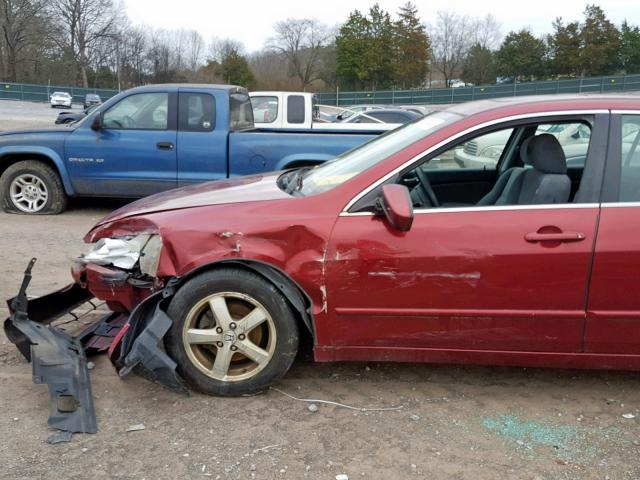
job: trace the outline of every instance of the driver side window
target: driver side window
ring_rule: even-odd
[[[169,93],[145,93],[135,94],[127,97],[122,100],[105,112],[103,118],[103,128],[112,129],[139,130],[166,130],[168,125],[168,105]]]
[[[494,206],[563,204],[573,202],[580,185],[591,138],[591,123],[587,121],[569,121],[553,123],[533,123],[514,128],[505,128],[477,135],[425,159],[401,175],[398,182],[408,187],[414,208],[419,209]]]

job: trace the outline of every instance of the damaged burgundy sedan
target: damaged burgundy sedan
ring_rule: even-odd
[[[640,269],[640,214],[640,97],[628,96],[554,96],[485,101],[453,106],[395,130],[321,166],[190,186],[137,201],[102,219],[84,238],[91,250],[73,265],[74,291],[105,301],[111,310],[129,319],[110,347],[110,355],[122,375],[132,370],[178,389],[183,381],[208,394],[237,395],[264,389],[289,370],[303,336],[311,340],[316,361],[368,361],[439,362],[560,367],[637,369],[640,365],[640,282],[631,282]],[[466,166],[457,152],[483,160]]]

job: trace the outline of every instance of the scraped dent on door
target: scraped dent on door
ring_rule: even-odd
[[[399,280],[404,285],[412,283],[421,279],[434,278],[456,280],[460,280],[474,286],[476,286],[481,277],[481,272],[475,272],[454,273],[444,272],[398,272],[391,270],[387,270],[383,271],[373,271],[368,273],[369,276],[374,277],[387,277]]]

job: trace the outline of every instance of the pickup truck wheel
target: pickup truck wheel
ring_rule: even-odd
[[[190,280],[180,288],[172,300],[167,313],[175,322],[165,338],[166,349],[178,364],[178,371],[194,389],[207,394],[231,396],[250,393],[264,389],[288,371],[297,353],[299,338],[297,322],[284,296],[271,284],[254,273],[233,269],[224,269],[204,273]]]
[[[0,179],[0,190],[2,194],[5,211],[13,213],[34,214],[58,214],[65,210],[67,199],[60,178],[52,168],[42,162],[30,160],[15,163],[6,169]]]

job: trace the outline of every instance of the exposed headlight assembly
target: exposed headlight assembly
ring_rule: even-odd
[[[110,265],[127,270],[131,269],[139,262],[140,271],[144,274],[151,276],[155,276],[157,270],[162,248],[162,241],[159,235],[142,234],[129,238],[104,238],[93,244],[91,250],[86,254],[81,257],[81,261],[101,265]]]

